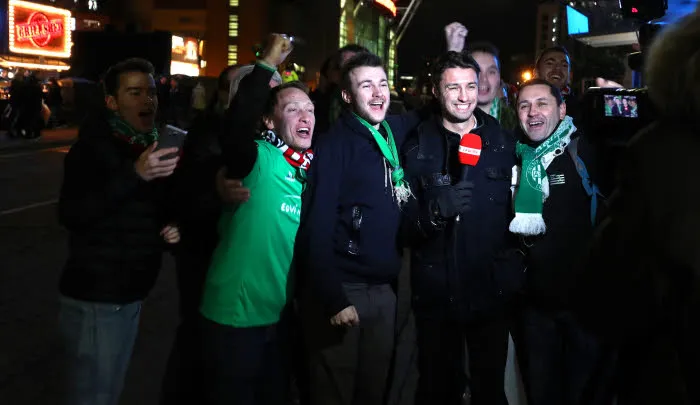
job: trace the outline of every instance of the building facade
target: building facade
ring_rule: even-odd
[[[229,0],[228,23],[228,42],[226,53],[227,65],[252,63],[263,46],[264,37],[271,32],[285,33],[297,37],[295,44],[296,48],[291,58],[296,65],[297,73],[303,80],[312,84],[318,79],[320,68],[326,58],[339,48],[348,44],[354,43],[364,46],[381,57],[385,61],[390,79],[390,83],[394,83],[396,68],[396,50],[394,26],[396,7],[393,0],[310,0],[302,2],[287,0]]]

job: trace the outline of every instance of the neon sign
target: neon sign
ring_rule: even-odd
[[[14,53],[64,58],[70,57],[71,43],[70,37],[71,13],[67,10],[19,0],[10,0],[8,9],[9,31],[9,43],[10,51]]]
[[[15,24],[15,42],[24,42],[29,41],[38,47],[44,47],[55,37],[61,37],[64,33],[64,21],[60,19],[49,20],[46,14],[39,12],[35,12],[30,15],[26,24]]]
[[[375,3],[381,6],[387,10],[391,13],[391,15],[395,17],[397,14],[397,8],[393,0],[375,0]]]

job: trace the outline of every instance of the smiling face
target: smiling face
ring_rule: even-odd
[[[494,55],[484,52],[478,51],[472,53],[472,56],[478,64],[481,71],[479,76],[478,97],[478,105],[490,105],[496,97],[498,97],[502,94],[501,77],[498,60]]]
[[[536,76],[549,82],[559,88],[563,88],[569,84],[570,74],[570,62],[569,58],[565,53],[558,51],[549,51],[542,56],[537,66]]]
[[[113,111],[127,122],[135,129],[140,132],[149,132],[155,127],[155,115],[158,105],[155,82],[153,76],[147,73],[137,72],[124,72],[119,77],[119,86],[115,95],[107,95],[106,102],[108,108]]]
[[[443,72],[438,88],[434,89],[434,95],[439,100],[444,119],[453,123],[462,123],[471,119],[477,104],[478,90],[479,84],[476,71],[470,68],[448,68]]]
[[[272,116],[264,118],[264,122],[267,128],[274,131],[288,146],[297,151],[304,151],[310,148],[315,124],[314,106],[308,95],[303,91],[294,87],[281,90],[277,95],[277,101]]]
[[[349,73],[350,81],[348,89],[342,91],[343,100],[347,103],[351,104],[354,112],[372,125],[377,125],[384,121],[389,107],[390,99],[390,93],[388,81],[386,73],[382,67],[376,67],[362,66],[354,69]]]
[[[522,88],[519,94],[517,108],[521,128],[530,140],[534,142],[540,142],[546,139],[552,134],[559,123],[566,116],[566,104],[557,105],[557,101],[548,85],[532,85]]]

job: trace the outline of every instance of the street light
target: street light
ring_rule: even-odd
[[[532,78],[532,73],[528,70],[524,70],[526,71],[523,71],[521,76],[524,82],[530,81]]]

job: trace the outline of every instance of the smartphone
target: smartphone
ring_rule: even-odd
[[[160,134],[156,151],[164,149],[173,148],[182,149],[187,135],[187,131],[171,125],[166,125]],[[178,153],[172,153],[161,157],[161,160],[167,160],[178,156]]]

